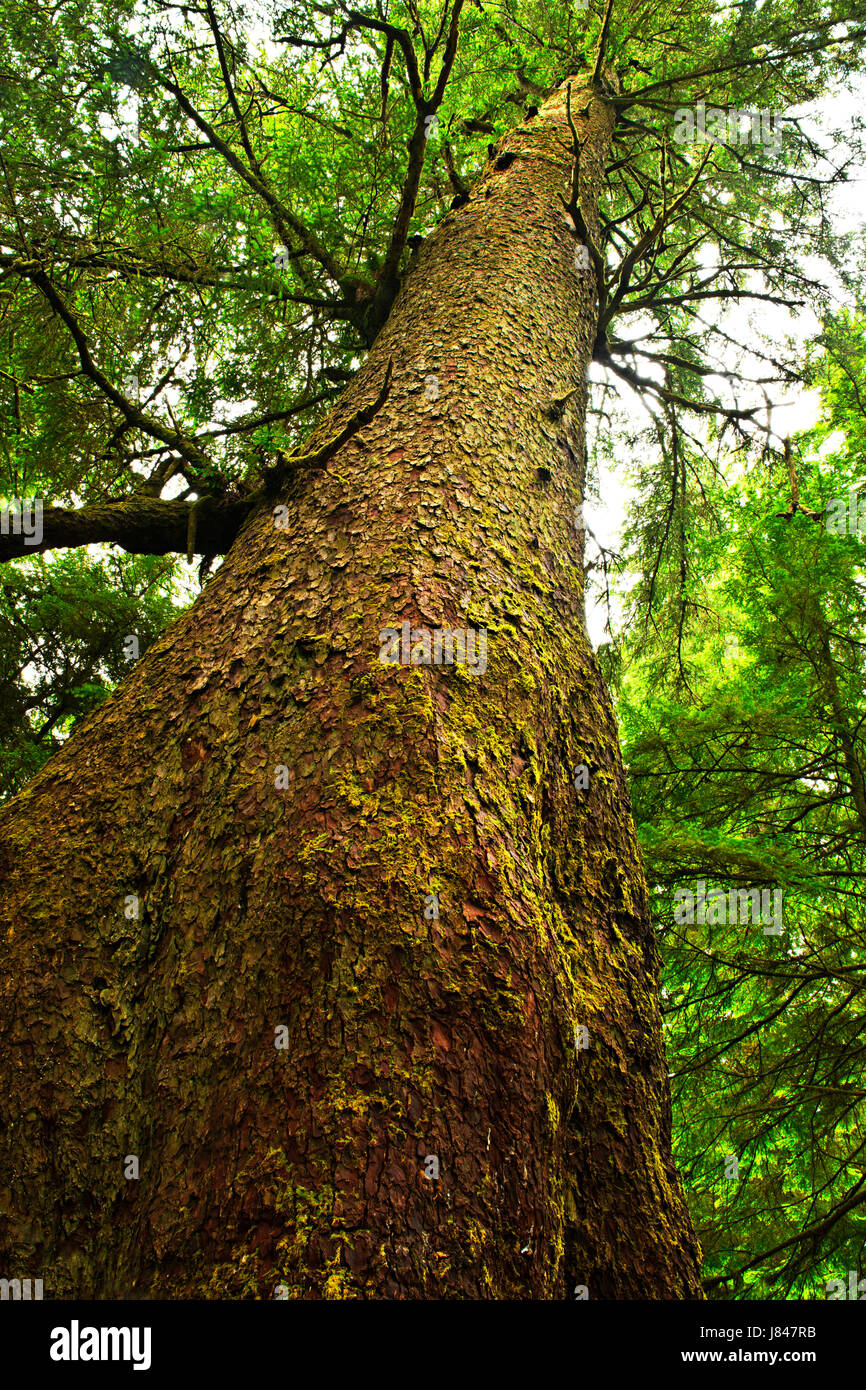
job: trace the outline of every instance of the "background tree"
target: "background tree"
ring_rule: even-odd
[[[172,561],[114,555],[108,560],[94,560],[78,550],[48,563],[42,559],[7,568],[0,591],[0,791],[6,796],[20,789],[60,746],[79,719],[97,707],[124,675],[130,661],[143,653],[178,609],[171,590]]]
[[[812,378],[822,387],[825,418],[781,457],[772,454],[745,471],[732,462],[725,486],[701,494],[690,484],[671,534],[687,536],[687,545],[650,543],[647,523],[633,527],[628,564],[652,553],[658,612],[677,615],[647,622],[646,576],[633,589],[630,631],[617,656],[626,759],[665,963],[665,1008],[675,1096],[679,1158],[706,1259],[706,1288],[721,1297],[827,1297],[827,1280],[862,1272],[866,1169],[863,1165],[864,779],[863,727],[864,577],[857,497],[862,486],[864,415],[858,403],[863,357],[862,326],[846,317],[828,323]],[[773,886],[784,894],[784,932],[779,937],[738,921],[677,922],[674,893],[702,881],[708,890]]]

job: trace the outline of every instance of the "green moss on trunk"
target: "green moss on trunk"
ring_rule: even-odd
[[[670,1156],[668,1095],[657,996],[657,962],[612,712],[583,624],[581,541],[574,515],[584,484],[585,373],[595,335],[594,286],[562,208],[572,166],[563,90],[504,143],[519,157],[486,177],[424,245],[366,364],[321,432],[324,439],[376,391],[393,357],[394,385],[382,412],[319,473],[294,485],[284,531],[267,512],[253,517],[194,608],[165,634],[120,690],[0,816],[2,885],[0,1248],[4,1269],[43,1275],[47,1296],[260,1297],[361,1297],[570,1298],[579,1283],[594,1297],[699,1297],[696,1246]],[[408,619],[413,627],[487,629],[487,668],[382,665],[379,633]],[[591,228],[613,114],[594,101],[582,160],[584,212]],[[544,406],[574,391],[556,425]],[[124,1178],[126,1154],[139,1155],[140,1178]],[[589,787],[574,787],[577,765],[588,766]],[[288,788],[276,790],[277,765],[290,769]]]

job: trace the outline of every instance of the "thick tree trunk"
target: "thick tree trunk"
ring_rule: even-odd
[[[504,159],[424,245],[371,355],[316,443],[375,395],[393,358],[393,389],[381,412],[319,472],[293,485],[286,530],[265,510],[250,521],[200,598],[0,818],[3,938],[0,1020],[0,1271],[44,1277],[46,1297],[274,1297],[455,1298],[561,1298],[698,1297],[697,1248],[671,1159],[669,1102],[658,1005],[656,955],[611,706],[584,630],[579,505],[583,489],[585,374],[595,334],[594,286],[559,198],[569,193],[571,143],[562,88],[533,121],[507,138]],[[486,666],[382,663],[381,631],[487,630]],[[591,228],[613,118],[608,105],[594,101],[582,161],[582,205]]]

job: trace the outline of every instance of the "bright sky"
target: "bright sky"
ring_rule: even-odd
[[[755,335],[749,324],[753,315],[762,332],[778,342],[792,333],[804,344],[821,330],[819,321],[811,310],[801,311],[797,317],[779,307],[763,303],[757,310],[745,304],[728,312],[723,321],[730,335],[745,343]],[[600,502],[588,498],[584,511],[587,523],[603,546],[617,550],[626,511],[633,494],[624,477],[625,470],[600,468]],[[863,101],[857,102],[847,93],[789,113],[802,119],[804,131],[827,147],[826,130],[850,128],[854,114],[866,105],[866,77],[860,85]],[[771,427],[781,436],[811,427],[818,419],[819,401],[816,392],[803,390],[798,393],[782,391],[771,413]],[[863,192],[866,170],[861,166],[849,170],[849,182],[835,190],[830,204],[838,229],[862,236],[865,228]],[[603,594],[587,594],[587,624],[594,648],[609,639],[605,629],[609,616]],[[821,258],[813,257],[802,268],[815,279],[828,278],[829,268]],[[647,419],[644,411],[632,396],[628,409],[629,417],[638,425]],[[612,593],[611,616],[615,628],[620,618],[621,607]],[[605,381],[605,373],[594,364],[590,373],[590,381]],[[641,365],[642,374],[652,376],[651,364]],[[631,337],[634,319],[623,332]],[[630,394],[626,386],[621,397],[624,402]]]

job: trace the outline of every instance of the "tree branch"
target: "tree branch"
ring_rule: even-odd
[[[277,465],[264,471],[265,491],[269,494],[276,492],[282,484],[297,473],[324,466],[357,431],[371,421],[382,407],[390,392],[393,370],[393,358],[389,358],[382,387],[376,399],[356,411],[339,432],[318,449],[308,453],[280,454]]]
[[[84,373],[122,413],[129,425],[137,428],[168,445],[193,465],[208,474],[214,471],[215,466],[210,458],[193,442],[176,430],[170,430],[159,421],[140,410],[110,382],[93,360],[86,337],[77,320],[38,262],[29,262],[22,266],[22,271],[42,293],[56,314],[66,325],[75,344]]]
[[[30,544],[26,535],[0,534],[0,563],[56,549],[77,547],[95,543],[116,543],[130,553],[155,555],[168,553],[187,554],[192,518],[195,514],[194,536],[200,553],[225,554],[256,499],[218,499],[203,497],[192,503],[179,500],[162,500],[140,494],[119,501],[76,508],[48,507],[42,511],[42,537],[38,544]]]

